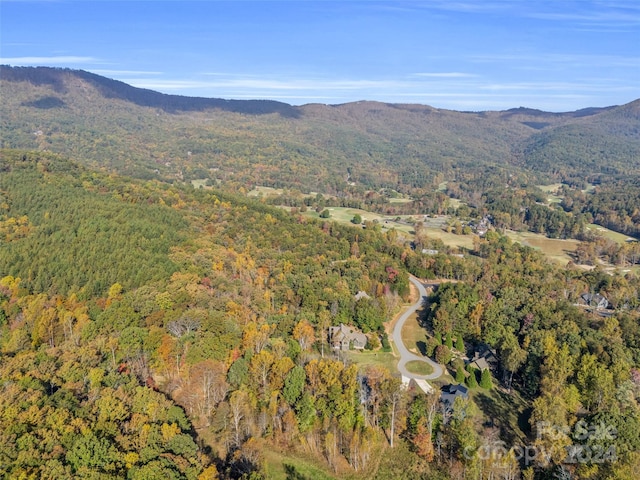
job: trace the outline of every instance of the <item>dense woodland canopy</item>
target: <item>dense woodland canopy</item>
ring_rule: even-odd
[[[640,467],[640,243],[630,241],[621,245],[588,232],[586,225],[595,223],[637,238],[640,232],[639,103],[556,115],[522,108],[503,112],[450,112],[417,105],[389,105],[367,102],[334,106],[191,99],[137,89],[82,71],[1,67],[0,154],[0,475],[9,478],[264,478],[585,479],[603,480],[634,479]],[[471,396],[445,409],[436,395],[402,387],[392,368],[360,359],[391,354],[386,324],[413,298],[408,275],[439,282],[419,314],[425,341],[415,347],[447,367],[447,375],[433,384],[466,384]],[[360,219],[344,225],[331,219],[331,206],[348,206],[397,216],[408,213],[457,215],[449,228],[471,236],[470,224],[488,218],[493,228],[468,249],[447,247],[417,222],[409,235]],[[503,229],[528,230],[556,238],[579,238],[574,263],[561,267],[537,251],[509,240]],[[329,346],[327,328],[344,323],[367,334],[369,354],[335,355]],[[490,348],[496,363],[481,372],[461,359]],[[252,199],[243,194],[257,184],[286,188],[278,197]],[[611,304],[605,310],[583,301],[585,294],[602,295]],[[514,445],[545,453],[533,459],[506,452]],[[553,202],[536,185],[560,183]],[[207,183],[207,188],[193,188],[194,178]],[[320,218],[303,214],[313,208]]]
[[[404,479],[408,463],[414,478],[487,478],[505,470],[543,476],[565,466],[556,452],[573,440],[570,436],[536,439],[535,423],[542,419],[574,429],[575,423],[616,425],[618,432],[606,447],[615,447],[616,462],[579,464],[573,471],[580,478],[632,478],[640,447],[640,381],[637,368],[640,363],[639,279],[556,267],[534,251],[491,232],[467,258],[422,255],[396,235],[307,218],[216,190],[199,190],[96,173],[51,154],[3,150],[1,162],[2,222],[0,306],[2,472],[10,478],[57,478],[75,476],[103,478],[269,478],[267,453],[273,449],[309,459],[327,475]],[[408,297],[408,272],[425,277],[456,278],[459,283],[445,283],[435,293],[422,321],[432,336],[425,348],[440,361],[461,368],[449,353],[485,343],[496,349],[500,363],[493,380],[473,371],[462,381],[484,392],[495,383],[531,409],[515,432],[494,418],[494,428],[478,422],[482,415],[473,401],[459,407],[452,416],[443,415],[435,396],[406,392],[386,368],[357,366],[331,356],[324,332],[328,326],[343,323],[359,326],[376,343],[387,343],[382,325]],[[550,464],[520,465],[514,460],[491,461],[464,453],[480,447],[487,434],[506,441],[528,438],[555,453]],[[613,301],[617,314],[601,318],[573,305],[583,291],[600,291]],[[369,299],[355,300],[358,291],[368,292]],[[289,475],[302,467],[288,463]],[[38,240],[48,238],[44,252]]]

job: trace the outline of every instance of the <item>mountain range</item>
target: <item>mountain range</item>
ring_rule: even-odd
[[[391,189],[404,193],[433,188],[446,181],[471,184],[490,181],[496,184],[512,181],[544,183],[582,181],[601,182],[640,174],[640,99],[621,106],[582,109],[574,112],[552,113],[523,107],[502,111],[461,112],[414,104],[393,104],[365,101],[337,105],[311,104],[296,106],[269,100],[230,100],[170,95],[135,87],[85,71],[42,67],[1,67],[0,72],[0,127],[2,147],[54,151],[78,162],[137,177],[176,180],[208,179],[248,187],[259,185],[339,194],[350,188]]]

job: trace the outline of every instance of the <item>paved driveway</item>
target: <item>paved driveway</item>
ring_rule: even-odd
[[[397,367],[401,374],[409,378],[432,380],[441,376],[444,370],[442,366],[431,359],[427,357],[415,354],[409,351],[403,343],[401,334],[403,326],[408,318],[423,306],[423,302],[427,295],[425,287],[417,278],[410,276],[409,279],[417,288],[419,292],[419,297],[416,303],[408,308],[401,316],[396,323],[392,334],[392,338],[400,354],[400,358]],[[421,361],[430,364],[433,369],[432,373],[428,375],[420,375],[409,372],[406,368],[406,363],[410,361]]]

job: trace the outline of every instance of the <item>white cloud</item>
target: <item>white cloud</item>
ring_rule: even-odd
[[[260,90],[291,91],[299,91],[303,90],[312,91],[344,90],[381,89],[396,89],[409,87],[413,83],[405,81],[381,80],[340,80],[318,79],[279,79],[256,76],[243,76],[231,76],[210,81],[196,80],[184,80],[132,78],[120,78],[120,80],[135,86],[143,88],[166,90],[178,90],[212,88],[226,88]]]
[[[93,57],[77,56],[26,56],[24,57],[4,57],[0,58],[0,63],[12,65],[18,65],[22,66],[27,65],[53,65],[76,64],[90,64],[99,63],[99,60]]]
[[[468,73],[460,72],[427,72],[423,73],[415,73],[411,75],[417,77],[438,78],[470,78],[477,77],[477,75]]]
[[[553,64],[560,64],[565,67],[593,67],[594,65],[601,69],[609,67],[619,67],[640,68],[640,57],[635,56],[584,54],[553,54],[549,53],[531,54],[522,53],[524,54],[493,54],[473,55],[468,58],[472,61],[486,63],[494,62],[507,63],[517,66],[521,66],[522,69],[539,68],[546,65]]]
[[[162,75],[164,72],[156,71],[147,71],[125,70],[121,70],[99,69],[91,69],[92,72],[101,75],[112,75],[116,76],[125,75]]]

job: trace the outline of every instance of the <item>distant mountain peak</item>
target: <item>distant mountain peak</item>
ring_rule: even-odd
[[[48,67],[14,67],[6,65],[0,65],[0,78],[9,81],[27,81],[35,85],[49,85],[62,94],[67,90],[66,79],[71,76],[81,79],[92,85],[106,98],[110,98],[124,100],[140,106],[158,108],[171,113],[182,111],[202,111],[210,109],[217,109],[246,114],[268,114],[277,113],[285,117],[296,117],[300,114],[298,108],[285,103],[271,100],[231,100],[216,98],[190,97],[186,96],[166,94],[151,90],[135,87],[123,82],[95,74],[87,71]]]

